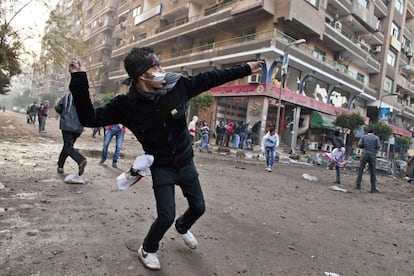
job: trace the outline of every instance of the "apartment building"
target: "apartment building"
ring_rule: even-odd
[[[414,6],[412,0],[190,0],[101,0],[98,6],[94,0],[85,1],[87,27],[82,34],[91,46],[86,58],[91,65],[89,72],[93,94],[120,90],[122,81],[127,77],[123,65],[124,56],[134,47],[148,46],[155,49],[165,69],[191,75],[215,68],[223,68],[251,60],[263,59],[266,63],[262,74],[253,75],[213,89],[209,92],[215,97],[214,106],[204,115],[213,130],[217,122],[244,122],[249,121],[251,125],[260,123],[259,138],[269,126],[278,125],[282,140],[287,144],[296,145],[296,137],[306,132],[309,140],[316,149],[325,147],[324,135],[337,114],[357,112],[368,121],[384,120],[391,126],[395,134],[410,137],[414,122],[414,85],[412,79],[414,72],[411,43],[414,38]],[[282,65],[288,64],[286,78],[280,78]],[[304,39],[306,43],[296,44]]]

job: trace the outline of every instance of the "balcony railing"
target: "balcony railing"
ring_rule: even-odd
[[[183,50],[162,56],[164,64],[174,63],[173,59],[190,55],[194,56],[196,54],[207,53],[211,56],[218,56],[214,53],[227,49],[231,49],[234,53],[244,45],[261,42],[269,45],[277,40],[281,40],[285,44],[296,40],[281,32],[276,29],[272,29],[266,31],[233,38],[227,40],[219,41],[209,44],[209,49],[205,50],[206,45]],[[304,45],[300,45],[300,52],[313,59],[313,60],[326,66],[337,72],[360,83],[364,86],[369,86],[363,82],[365,81],[359,78],[357,74],[347,69],[347,67],[327,57],[323,59],[316,58],[314,54],[314,50]],[[374,92],[376,87],[370,86],[371,90],[371,94],[376,95]]]
[[[372,31],[376,31],[378,26],[378,19],[375,15],[370,13],[368,9],[361,5],[356,1],[354,0],[353,7],[353,12],[352,10],[353,15],[357,17],[361,23],[367,27]]]

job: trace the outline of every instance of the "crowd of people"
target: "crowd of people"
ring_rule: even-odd
[[[47,119],[49,112],[49,104],[50,104],[48,100],[44,100],[39,106],[36,101],[32,104],[27,107],[26,111],[26,115],[27,123],[35,125],[36,123],[36,118],[38,121],[39,133],[46,133],[46,132],[45,128]]]
[[[260,121],[250,127],[250,122],[241,122],[234,124],[233,121],[230,121],[225,124],[221,121],[216,125],[215,132],[211,132],[211,131],[206,120],[198,124],[198,117],[194,115],[188,126],[188,130],[193,138],[193,144],[198,141],[202,144],[206,145],[207,141],[211,138],[211,133],[213,133],[215,137],[215,146],[221,146],[230,147],[234,149],[242,149],[253,150],[253,139],[258,137],[258,129],[260,126]],[[203,149],[206,147],[205,145]]]
[[[147,269],[158,270],[162,268],[157,253],[162,239],[169,228],[173,226],[188,248],[196,249],[198,245],[197,238],[190,230],[206,210],[204,197],[194,160],[193,146],[197,145],[200,151],[212,152],[209,142],[211,131],[206,120],[198,124],[198,116],[193,116],[191,122],[187,124],[187,102],[192,98],[211,88],[239,78],[244,77],[261,70],[262,61],[249,62],[222,70],[214,70],[196,75],[190,79],[180,74],[165,72],[153,49],[144,47],[132,49],[124,59],[125,69],[129,77],[124,83],[130,87],[128,93],[116,96],[106,105],[94,108],[90,98],[86,66],[80,60],[72,60],[69,64],[71,79],[68,92],[58,102],[54,109],[60,116],[60,127],[64,144],[57,161],[57,173],[64,173],[64,163],[69,156],[78,164],[78,176],[84,175],[87,159],[74,148],[74,144],[86,127],[94,128],[93,138],[101,126],[106,128],[100,165],[108,159],[108,148],[113,136],[116,136],[116,148],[112,160],[112,167],[116,168],[123,142],[126,127],[134,134],[146,154],[153,156],[154,160],[150,168],[157,215],[146,235],[141,241],[138,251],[138,258]],[[215,131],[215,145],[242,149],[253,150],[253,144],[259,144],[266,161],[266,170],[271,172],[275,161],[276,149],[279,145],[279,137],[275,129],[270,127],[261,141],[257,141],[257,134],[260,127],[260,121],[250,126],[250,122],[234,122],[218,122]],[[375,183],[375,155],[379,142],[378,137],[370,132],[362,138],[358,145],[363,148],[365,153],[361,161],[361,166],[356,183],[356,189],[361,187],[361,169],[367,162],[371,170],[371,192],[378,192]],[[34,124],[37,115],[39,122],[39,132],[43,132],[48,114],[49,102],[45,101],[38,107],[36,102],[28,108],[28,123]],[[180,187],[188,203],[188,209],[176,218],[175,201],[175,186]],[[335,148],[344,156],[344,142],[336,133]],[[336,183],[340,185],[340,166],[337,167]]]

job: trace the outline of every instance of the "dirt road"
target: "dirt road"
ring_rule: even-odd
[[[89,181],[86,185],[65,184],[62,176],[56,173],[56,164],[61,145],[61,137],[56,119],[48,119],[46,127],[47,133],[41,135],[33,126],[26,124],[24,115],[10,112],[0,113],[0,180],[5,186],[0,192],[0,275],[256,275],[324,275],[327,271],[342,275],[414,275],[414,186],[401,179],[380,176],[378,182],[380,194],[369,194],[369,175],[365,174],[361,192],[353,190],[356,174],[347,172],[343,174],[341,187],[352,192],[348,193],[329,190],[335,179],[334,172],[318,166],[277,163],[272,173],[266,172],[262,162],[248,162],[232,156],[196,152],[196,162],[205,195],[207,207],[206,213],[192,229],[200,244],[197,250],[188,250],[172,228],[167,233],[158,252],[162,267],[161,272],[153,272],[144,268],[138,260],[134,251],[140,244],[155,216],[155,209],[150,177],[146,177],[136,185],[123,192],[117,190],[115,177],[130,166],[134,157],[143,151],[131,135],[127,135],[123,151],[124,155],[119,162],[120,169],[98,165],[103,137],[92,138],[88,128],[76,144],[89,158],[85,176]],[[177,188],[177,216],[185,210],[187,203]],[[68,159],[65,169],[66,174],[77,172],[76,164]],[[318,177],[318,182],[309,182],[302,177],[303,172]]]

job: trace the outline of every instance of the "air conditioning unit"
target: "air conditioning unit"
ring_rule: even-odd
[[[121,28],[126,28],[127,24],[125,21],[123,22],[121,22],[120,25]]]
[[[309,142],[308,145],[308,149],[311,150],[318,150],[318,143],[316,142]]]
[[[378,53],[381,52],[381,48],[382,50],[381,46],[376,46],[374,47],[373,47],[371,51],[374,53]]]
[[[261,75],[259,74],[251,74],[253,75],[249,75],[248,78],[248,83],[251,84],[257,84],[261,83]]]
[[[406,56],[409,58],[413,57],[413,53],[414,52],[410,51],[406,53]]]
[[[334,28],[339,31],[343,30],[342,29],[342,23],[338,21],[335,21],[334,24]]]

